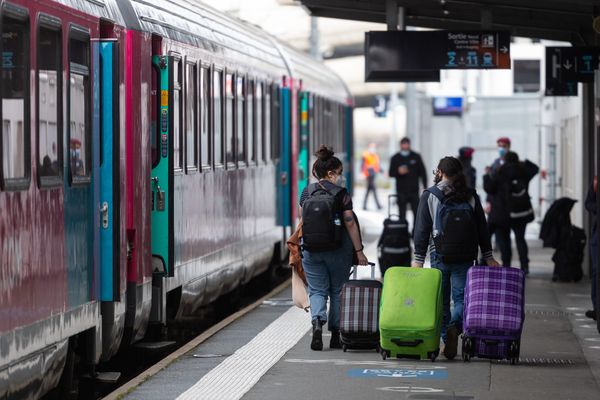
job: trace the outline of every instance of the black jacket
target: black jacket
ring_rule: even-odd
[[[425,191],[421,196],[417,213],[415,220],[413,237],[414,241],[415,253],[414,257],[416,262],[423,263],[428,249],[435,250],[431,240],[433,230],[434,222],[440,202],[437,198],[428,191]],[[482,256],[486,260],[492,257],[492,249],[490,237],[486,220],[479,196],[472,189],[472,198],[469,203],[473,206],[475,221],[477,228],[478,245],[480,249]],[[437,186],[444,191],[443,184]],[[445,193],[449,196],[451,192]]]
[[[411,151],[409,155],[405,157],[399,153],[395,154],[391,159],[389,171],[389,176],[396,178],[396,187],[397,193],[409,193],[419,194],[419,181],[421,178],[424,189],[427,187],[427,176],[423,162],[421,157],[418,153]],[[399,175],[398,168],[405,165],[408,169],[408,173],[404,175]]]
[[[472,162],[471,159],[465,159],[459,158],[463,166],[463,172],[467,178],[467,184],[468,184],[470,188],[475,189],[476,187],[476,179],[477,173],[476,168],[472,166]]]
[[[591,215],[592,219],[592,235],[595,234],[598,225],[596,220],[597,216],[597,212],[596,193],[594,190],[593,185],[590,185],[587,194],[585,201],[585,208]]]
[[[524,162],[516,164],[504,164],[497,170],[495,174],[488,174],[484,175],[484,189],[491,197],[491,212],[489,216],[490,222],[497,226],[504,227],[509,227],[511,222],[510,211],[508,203],[510,195],[510,182],[515,179],[523,180],[528,184],[539,171],[538,166],[526,159]]]

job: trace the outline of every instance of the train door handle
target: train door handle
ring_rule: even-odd
[[[100,213],[102,225],[103,228],[106,229],[108,228],[108,213],[109,207],[107,202],[105,200],[100,208]]]
[[[280,175],[280,180],[282,185],[286,185],[288,180],[288,177],[287,172],[282,172]]]

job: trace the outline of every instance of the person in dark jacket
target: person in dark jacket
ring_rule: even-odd
[[[472,166],[472,157],[475,150],[471,147],[461,147],[459,150],[459,155],[458,160],[462,163],[463,167],[463,172],[467,179],[467,183],[471,189],[476,189],[476,168]]]
[[[484,189],[491,196],[492,202],[489,220],[494,227],[498,245],[500,249],[503,266],[510,266],[512,262],[512,250],[510,234],[511,229],[514,233],[521,267],[525,274],[529,273],[528,247],[525,238],[526,225],[534,220],[534,212],[528,192],[529,183],[539,171],[538,166],[528,160],[520,162],[517,153],[508,151],[504,157],[504,162],[495,174],[488,173],[484,177]]]
[[[592,265],[591,272],[591,276],[592,284],[591,291],[592,309],[585,312],[586,317],[597,320],[598,311],[596,305],[597,297],[597,284],[598,262],[598,246],[597,223],[597,206],[596,197],[598,186],[597,177],[594,177],[594,180],[588,191],[585,202],[585,207],[592,217],[592,234],[590,244],[590,252]]]
[[[414,239],[415,253],[412,267],[422,268],[429,248],[430,253],[431,267],[439,269],[442,273],[443,319],[442,324],[442,338],[444,342],[443,354],[449,359],[453,359],[457,352],[458,336],[462,330],[462,322],[464,299],[464,292],[466,281],[467,271],[477,257],[477,246],[488,266],[498,266],[497,262],[493,257],[491,244],[484,212],[479,198],[474,190],[468,187],[462,165],[459,160],[453,157],[445,157],[439,162],[434,181],[435,186],[426,190],[421,197],[415,223]],[[460,248],[474,249],[473,260],[468,260],[465,256],[465,261],[449,263],[443,261],[435,244],[438,233],[434,229],[438,224],[437,218],[438,210],[442,203],[435,193],[441,191],[445,200],[457,203],[468,203],[473,209],[473,222],[477,231],[464,237],[470,237],[473,243],[463,243]],[[455,305],[450,313],[450,297]]]
[[[427,176],[421,156],[417,153],[411,150],[411,146],[410,139],[406,137],[401,140],[400,145],[401,149],[400,152],[394,155],[391,160],[389,170],[389,176],[396,179],[396,190],[398,197],[398,201],[399,215],[401,220],[405,220],[407,204],[410,204],[411,210],[415,215],[417,211],[419,200],[419,181],[422,181],[423,188],[427,188]]]

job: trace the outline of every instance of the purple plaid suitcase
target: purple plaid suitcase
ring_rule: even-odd
[[[371,268],[371,280],[357,280],[357,266],[354,267],[353,279],[345,283],[341,291],[340,334],[340,338],[344,352],[348,349],[375,349],[379,352],[379,329],[378,325],[379,313],[379,309],[382,287],[382,283],[374,279],[374,264],[370,262]]]
[[[474,266],[468,270],[465,292],[463,319],[462,355],[464,361],[469,361],[472,356],[485,358],[500,359],[509,359],[512,365],[518,362],[520,349],[520,341],[524,319],[524,273],[519,269],[508,267],[486,267]]]

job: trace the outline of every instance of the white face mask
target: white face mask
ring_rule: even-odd
[[[344,175],[338,175],[335,183],[337,186],[344,187],[346,186],[346,179]]]

